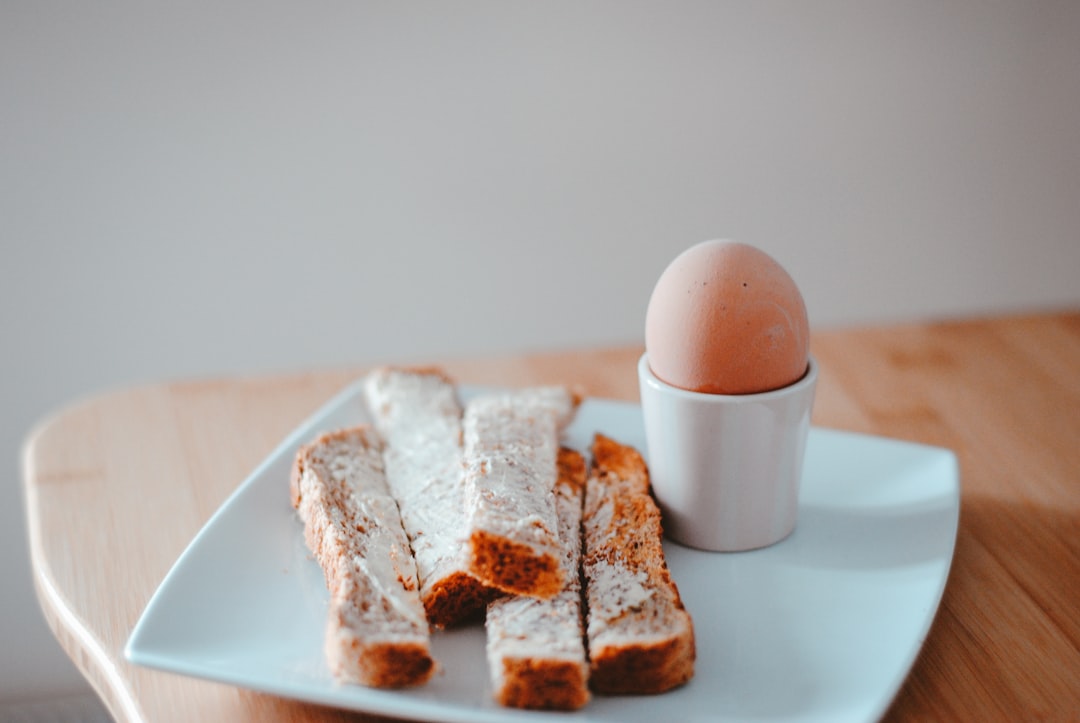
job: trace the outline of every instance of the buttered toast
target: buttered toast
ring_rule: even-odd
[[[586,705],[593,695],[658,694],[686,683],[695,673],[694,627],[664,558],[660,512],[652,498],[647,466],[636,449],[596,433],[590,459],[562,445],[565,428],[576,415],[581,399],[564,387],[540,387],[477,395],[461,406],[454,383],[437,369],[382,368],[365,377],[362,389],[373,422],[323,434],[297,451],[290,479],[290,499],[304,525],[304,539],[323,571],[330,596],[324,643],[328,667],[338,681],[377,687],[402,687],[425,683],[439,667],[431,653],[432,630],[484,615],[490,694],[504,707],[572,711]]]
[[[573,710],[589,702],[588,677],[589,672],[584,637],[584,627],[579,570],[581,551],[580,527],[586,471],[584,458],[578,452],[564,448],[559,451],[558,463],[559,473],[555,488],[558,527],[563,565],[568,572],[562,591],[547,599],[524,596],[506,596],[489,604],[486,620],[487,643],[486,648],[495,700],[505,706],[536,709]]]
[[[587,634],[591,669],[590,686],[595,692],[607,694],[642,694],[663,692],[687,682],[694,674],[695,644],[692,622],[667,567],[663,551],[660,512],[650,494],[648,470],[638,451],[597,433],[592,448],[592,469],[587,481],[582,528],[584,549],[583,568],[588,615]]]
[[[573,416],[580,399],[563,387],[541,387],[486,395],[472,399],[466,406],[463,422],[465,479],[466,535],[470,572],[484,583],[508,593],[550,598],[563,589],[568,571],[564,567],[559,537],[554,491],[557,474],[557,457],[561,431]]]
[[[400,507],[403,523],[415,557],[420,583],[420,596],[430,622],[437,627],[451,626],[481,615],[495,592],[470,573],[467,552],[461,544],[466,532],[465,489],[462,442],[462,411],[453,382],[439,370],[383,367],[370,372],[364,381],[363,389],[368,408],[375,425],[385,442],[384,455],[388,484]]]
[[[300,449],[296,455],[290,481],[291,501],[304,525],[305,541],[323,570],[330,597],[324,644],[329,669],[338,680],[376,687],[397,687],[418,685],[429,679],[436,667],[430,652],[429,628],[419,597],[415,565],[395,502],[386,484],[379,439],[370,427],[360,426],[325,434]]]

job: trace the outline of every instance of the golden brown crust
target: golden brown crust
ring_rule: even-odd
[[[647,492],[649,488],[648,470],[643,458],[637,450],[630,446],[622,444],[604,435],[598,433],[594,437],[592,452],[594,469],[602,473],[609,473],[617,476],[624,485],[631,486],[638,492]]]
[[[590,699],[587,682],[587,671],[578,663],[570,661],[525,659],[505,659],[503,668],[505,683],[495,696],[496,701],[503,706],[544,710],[575,710],[585,705]]]
[[[305,454],[306,446],[302,446],[298,451],[295,457],[290,473],[290,502],[294,509],[299,509],[302,497],[300,485],[300,478],[302,477],[305,463]]]
[[[395,688],[410,687],[422,684],[430,678],[435,670],[435,664],[427,647],[417,644],[393,643],[379,643],[365,646],[358,653],[361,667],[366,671],[366,684],[377,688]]]
[[[458,571],[446,576],[430,587],[422,601],[430,624],[440,628],[447,628],[479,621],[487,604],[499,594],[496,590],[487,586],[471,575],[463,571]]]
[[[563,485],[569,485],[578,494],[582,493],[587,479],[586,463],[584,456],[575,450],[565,447],[561,447],[558,452],[557,463],[558,476],[556,486]]]
[[[660,693],[685,683],[693,676],[695,652],[692,622],[684,606],[664,558],[660,512],[650,494],[648,471],[642,456],[634,449],[597,433],[593,447],[593,468],[587,484],[584,527],[585,552],[583,560],[589,605],[590,685],[595,692],[606,694]],[[602,598],[606,570],[643,578],[642,601],[630,605]],[[602,617],[605,613],[612,616],[610,620]]]
[[[562,588],[565,577],[560,561],[555,556],[548,554],[538,556],[533,547],[481,530],[475,530],[469,538],[470,554],[470,572],[485,583],[504,592],[542,598],[550,597],[558,593]]]
[[[694,676],[695,644],[693,635],[680,635],[649,644],[636,643],[617,648],[607,648],[599,652],[591,661],[590,687],[598,693],[609,695],[659,694],[686,683]]]

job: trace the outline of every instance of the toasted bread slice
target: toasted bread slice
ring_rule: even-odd
[[[560,542],[554,492],[560,431],[571,420],[579,399],[563,387],[541,387],[476,397],[467,404],[463,422],[465,471],[466,535],[470,572],[486,584],[512,594],[551,597],[563,589],[566,576]]]
[[[462,546],[466,526],[462,440],[462,411],[453,382],[439,369],[385,368],[372,371],[363,382],[364,395],[375,425],[385,442],[384,455],[388,484],[399,505],[404,526],[415,557],[420,583],[420,596],[430,622],[437,627],[451,626],[480,616],[495,593],[469,572],[467,556]]]
[[[590,698],[587,681],[589,670],[585,648],[580,578],[581,540],[580,527],[586,471],[584,458],[577,451],[560,449],[558,460],[559,474],[555,489],[559,534],[563,564],[568,573],[561,591],[549,599],[520,596],[503,597],[489,604],[486,618],[487,654],[495,700],[503,706],[536,709],[571,710],[584,706]]]
[[[646,694],[663,692],[687,682],[693,676],[695,656],[694,628],[669,572],[663,551],[660,512],[650,494],[649,474],[643,459],[635,449],[598,434],[592,447],[593,465],[587,484],[582,528],[584,541],[583,574],[585,582],[587,609],[587,637],[591,668],[590,685],[594,692],[606,694]]]
[[[394,499],[386,485],[379,438],[370,427],[362,426],[325,434],[298,450],[290,477],[291,500],[304,524],[305,541],[322,568],[331,595],[324,644],[328,665],[337,680],[376,687],[401,687],[421,684],[430,678],[436,666],[430,652],[429,628],[419,596],[416,568]]]

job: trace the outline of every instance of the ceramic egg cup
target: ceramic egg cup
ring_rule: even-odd
[[[651,372],[646,354],[639,359],[638,371],[652,488],[663,515],[665,534],[676,542],[698,549],[729,552],[749,550],[774,544],[790,535],[796,524],[799,488],[818,373],[816,361],[810,358],[806,374],[796,382],[778,389],[754,394],[727,395],[690,392],[663,382]]]

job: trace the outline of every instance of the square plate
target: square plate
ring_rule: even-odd
[[[323,660],[323,633],[328,597],[321,570],[304,545],[302,525],[289,503],[288,477],[295,450],[318,433],[368,420],[359,383],[345,389],[293,432],[235,491],[193,540],[156,591],[128,640],[124,655],[135,664],[340,708],[421,720],[470,722],[521,720],[657,721],[677,711],[683,720],[868,721],[882,716],[910,670],[936,614],[953,556],[959,514],[959,482],[956,455],[944,449],[813,427],[808,441],[797,528],[787,539],[769,548],[741,553],[706,553],[665,542],[668,564],[695,625],[698,655],[695,678],[683,688],[655,697],[598,697],[577,713],[548,713],[500,708],[490,697],[482,626],[433,633],[432,651],[444,670],[425,686],[398,692],[335,684]],[[587,398],[563,441],[587,454],[594,431],[646,450],[639,405]],[[463,400],[481,390],[464,387]]]

